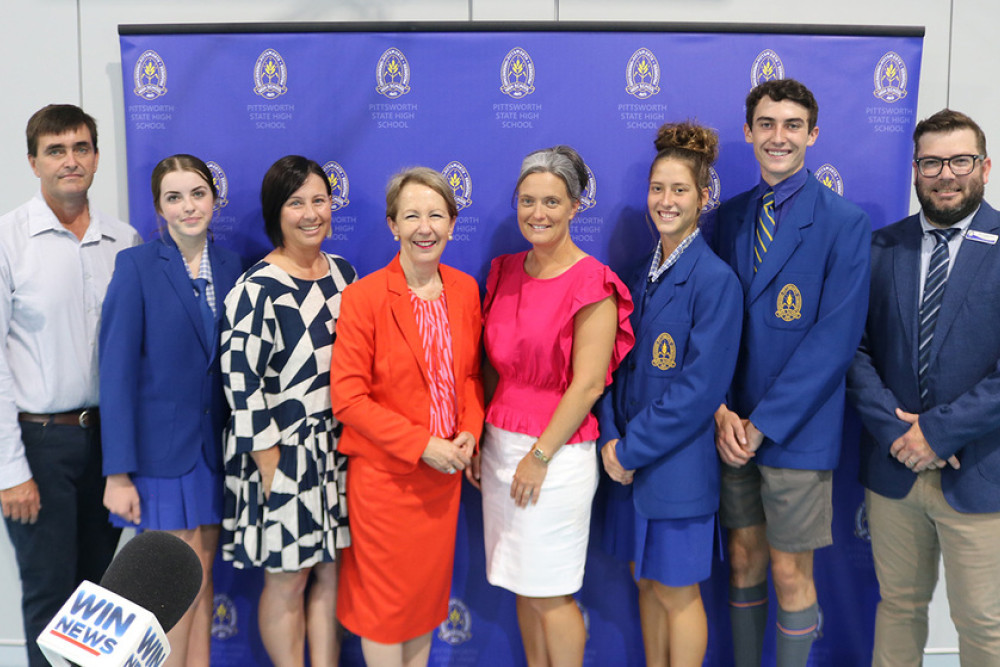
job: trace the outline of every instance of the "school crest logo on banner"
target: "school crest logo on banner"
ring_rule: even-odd
[[[873,92],[874,96],[888,103],[894,103],[906,97],[907,93],[907,69],[904,61],[896,52],[888,51],[879,61],[874,72],[874,82],[875,88]]]
[[[228,181],[226,173],[219,164],[213,161],[208,161],[206,164],[212,176],[217,193],[217,197],[212,211],[218,211],[228,205]]]
[[[148,101],[152,101],[166,94],[167,90],[166,86],[167,74],[165,63],[155,50],[146,50],[140,55],[135,64],[133,71],[134,94]]]
[[[334,161],[329,161],[323,165],[323,170],[327,177],[331,187],[331,212],[336,211],[345,207],[350,203],[348,196],[349,194],[349,179],[346,172],[338,162]]]
[[[596,194],[597,190],[596,177],[594,173],[588,165],[586,165],[588,177],[588,182],[586,188],[581,192],[579,206],[577,213],[578,214],[593,208],[596,204]]]
[[[254,68],[254,93],[268,100],[273,100],[287,92],[287,67],[281,56],[276,50],[268,48],[262,52],[256,61]]]
[[[751,88],[767,81],[785,79],[785,73],[784,66],[781,59],[775,51],[770,49],[765,49],[758,54],[751,67]]]
[[[410,66],[405,56],[400,50],[393,47],[386,50],[379,58],[376,69],[376,76],[377,82],[376,91],[387,98],[395,99],[410,92]]]
[[[825,163],[818,168],[814,173],[815,178],[822,184],[843,197],[844,191],[844,185],[843,180],[837,169],[831,163]]]
[[[452,646],[457,646],[468,641],[472,638],[471,627],[471,614],[466,604],[458,598],[451,598],[449,601],[447,618],[438,626],[438,638]]]
[[[211,630],[211,636],[216,639],[223,640],[227,640],[238,634],[238,625],[237,612],[234,604],[231,598],[224,594],[215,594],[213,600],[213,614]]]
[[[775,315],[780,319],[786,322],[790,322],[801,318],[802,298],[801,292],[796,285],[789,283],[784,286],[779,293],[777,301],[777,308]]]
[[[520,47],[515,47],[506,54],[501,66],[501,92],[515,99],[520,99],[534,92],[535,67],[532,60],[527,51]]]
[[[447,164],[441,172],[447,182],[453,191],[459,212],[472,204],[471,194],[472,192],[472,183],[470,174],[464,165],[460,162],[456,161],[452,161]]]
[[[627,93],[639,99],[646,99],[660,92],[660,66],[654,54],[648,48],[640,48],[633,53],[626,66]]]
[[[721,181],[718,173],[714,167],[709,167],[709,198],[705,205],[702,207],[701,212],[706,213],[719,207],[721,200]]]
[[[862,501],[855,513],[855,523],[854,533],[857,538],[870,543],[871,538],[868,521],[866,503]]]

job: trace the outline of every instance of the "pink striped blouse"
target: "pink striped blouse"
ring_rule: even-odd
[[[439,298],[432,301],[424,301],[410,290],[410,298],[423,347],[430,378],[430,431],[435,436],[443,438],[452,438],[457,428],[456,397],[452,340],[448,319],[447,305],[444,293]]]

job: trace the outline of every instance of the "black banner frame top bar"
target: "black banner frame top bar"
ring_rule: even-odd
[[[926,26],[889,26],[813,24],[718,23],[620,22],[552,21],[511,22],[502,21],[441,21],[437,22],[273,22],[162,24],[119,24],[118,35],[221,34],[303,33],[336,32],[611,32],[659,32],[736,33],[908,37],[924,37]]]

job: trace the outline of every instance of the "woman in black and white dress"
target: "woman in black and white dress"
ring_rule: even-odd
[[[226,299],[222,338],[222,364],[226,394],[233,411],[225,442],[226,492],[222,539],[223,557],[241,568],[265,567],[265,583],[259,605],[259,625],[263,643],[275,665],[302,665],[307,635],[312,664],[335,664],[339,653],[335,619],[337,550],[349,544],[344,489],[344,464],[335,447],[341,428],[331,415],[329,369],[341,291],[356,278],[356,272],[345,259],[322,252],[320,246],[329,233],[331,220],[330,185],[319,164],[300,156],[288,156],[277,161],[263,178],[261,199],[266,230],[276,248],[243,275]]]

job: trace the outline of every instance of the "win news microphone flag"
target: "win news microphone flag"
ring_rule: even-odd
[[[159,667],[171,652],[166,634],[185,613],[198,593],[204,575],[196,553],[180,539],[167,533],[153,531],[140,534],[126,544],[112,562],[99,585],[83,581],[37,639],[39,647],[51,665],[58,667],[77,665],[81,667]]]

